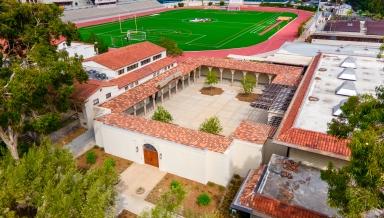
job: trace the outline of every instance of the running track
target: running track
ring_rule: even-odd
[[[288,41],[292,41],[297,38],[298,28],[300,24],[307,21],[313,14],[312,12],[288,8],[263,7],[257,6],[243,6],[241,10],[265,11],[278,12],[292,12],[298,15],[296,19],[291,22],[287,25],[281,30],[274,35],[268,40],[258,44],[252,46],[241,48],[218,50],[199,51],[193,52],[185,52],[181,58],[182,59],[192,57],[199,57],[203,56],[208,57],[226,57],[230,54],[245,55],[254,55],[263,53],[275,50],[281,47],[284,43]],[[114,17],[106,18],[95,20],[88,21],[80,23],[76,23],[76,27],[82,27],[105,23],[119,20],[119,16]],[[143,16],[173,9],[163,9],[133,14],[125,15],[120,16],[123,19],[132,18],[134,15],[139,16]]]

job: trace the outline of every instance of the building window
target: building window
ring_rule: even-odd
[[[107,93],[106,96],[107,99],[111,97],[111,93]]]
[[[124,69],[120,69],[119,71],[118,69],[118,75],[120,75],[124,73]]]
[[[93,100],[93,105],[95,105],[99,104],[99,99],[97,98]]]
[[[139,83],[139,81],[135,81],[135,85],[138,85]]]
[[[148,59],[146,59],[142,61],[141,60],[141,65],[144,65],[150,62],[151,61],[149,57]]]
[[[129,88],[133,88],[134,86],[134,84],[132,82],[130,85],[129,83]]]
[[[138,63],[136,63],[127,67],[127,72],[135,69],[138,67]]]
[[[127,85],[126,87],[125,85],[125,90],[128,90],[129,89],[129,85]]]
[[[158,54],[158,55],[153,56],[153,60],[156,60],[161,58],[162,56],[162,54]]]

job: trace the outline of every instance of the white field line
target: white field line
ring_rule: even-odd
[[[206,35],[201,35],[201,36],[194,39],[185,43],[185,44],[189,44],[194,41],[198,40],[204,37],[206,37]]]

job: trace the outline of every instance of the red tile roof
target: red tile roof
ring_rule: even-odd
[[[172,58],[167,57],[162,59],[161,59],[146,66],[137,70],[127,73],[124,75],[114,79],[110,80],[113,83],[117,84],[119,88],[125,87],[129,84],[138,80],[144,78],[161,69],[176,62],[176,60]]]
[[[122,112],[126,110],[141,101],[161,90],[157,86],[158,82],[162,81],[168,77],[175,74],[179,72],[183,75],[187,74],[196,68],[196,66],[182,63],[177,66],[177,67],[165,72],[157,77],[138,86],[134,88],[129,90],[122,94],[101,105],[103,107],[111,109],[111,111],[116,113],[118,112]]]
[[[74,86],[75,90],[71,97],[72,98],[78,101],[84,101],[87,99],[98,90],[104,87],[114,86],[115,84],[107,82],[108,81],[91,80],[86,81],[88,82],[82,83],[75,82]]]
[[[250,172],[244,184],[243,185],[243,189],[239,196],[239,199],[237,203],[241,206],[246,207],[252,209],[255,214],[263,214],[267,216],[279,218],[323,218],[327,217],[327,216],[314,211],[303,208],[295,205],[291,205],[272,198],[268,197],[256,192],[255,190],[263,176],[263,173],[266,166],[264,165],[259,168],[260,169],[250,171]]]
[[[60,37],[56,39],[56,38],[51,40],[51,44],[56,46],[60,44],[61,43],[66,41],[66,37],[62,36],[58,36]]]
[[[256,123],[249,121],[242,121],[238,127],[236,129],[233,136],[234,138],[259,144],[264,144],[267,139],[271,136],[271,133],[273,133],[275,128],[269,125],[260,123]]]
[[[162,139],[167,140],[181,144],[201,149],[205,149],[216,152],[223,153],[227,150],[232,141],[231,139],[223,136],[211,134],[178,126],[173,124],[170,124],[152,120],[149,120],[142,117],[134,116],[122,113],[113,113],[97,119],[99,121],[107,125],[113,126],[148,135]]]
[[[112,50],[102,54],[87,59],[84,61],[93,61],[97,63],[107,67],[113,70],[117,70],[132,64],[136,62],[165,51],[165,49],[159,46],[149,42],[145,41],[145,42],[138,43],[120,48]]]
[[[281,124],[278,135],[277,140],[288,143],[304,150],[310,150],[319,153],[325,153],[338,155],[344,158],[348,157],[350,154],[350,150],[347,145],[349,141],[344,139],[340,139],[336,137],[327,134],[308,130],[300,129],[294,127],[294,123],[299,113],[300,109],[305,97],[307,91],[310,87],[311,82],[315,72],[318,64],[321,58],[321,53],[315,57],[313,61],[309,67],[296,93],[287,112],[284,117]]]
[[[259,62],[247,61],[242,61],[230,59],[209,57],[211,58],[204,57],[199,58],[187,59],[185,63],[191,63],[200,65],[205,66],[221,68],[236,70],[241,71],[245,71],[251,73],[262,73],[276,76],[273,81],[277,84],[296,86],[300,80],[300,78],[303,68],[301,67],[290,66]]]

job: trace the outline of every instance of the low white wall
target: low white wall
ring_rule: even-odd
[[[136,162],[144,165],[143,145],[147,143],[152,145],[157,149],[159,157],[159,169],[173,174],[205,184],[209,181],[226,186],[231,177],[229,155],[225,154],[217,153],[195,148],[188,146],[157,138],[123,129],[102,124],[98,121],[94,121],[94,127],[96,144],[104,148],[107,153]]]
[[[292,148],[290,148],[289,151],[289,157],[294,159],[299,160],[306,162],[307,165],[320,169],[326,169],[330,161],[331,162],[332,162],[334,167],[339,168],[347,164],[347,161],[330,157],[323,155],[318,154],[311,152],[304,151]]]
[[[233,173],[238,174],[243,177],[246,176],[249,170],[257,168],[260,164],[262,160],[262,149],[263,145],[248,142],[241,140],[234,139],[230,148],[231,166],[233,170]]]

